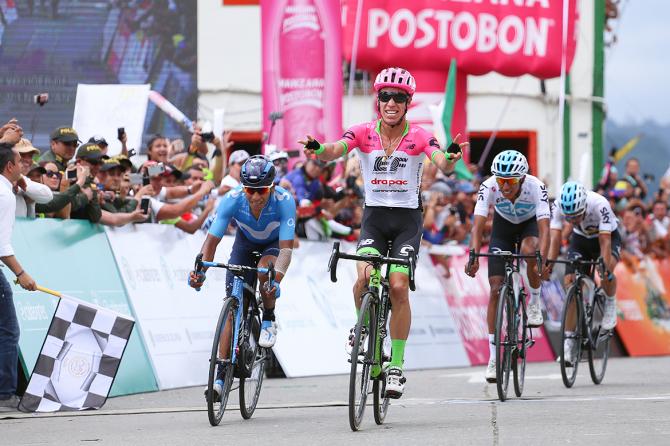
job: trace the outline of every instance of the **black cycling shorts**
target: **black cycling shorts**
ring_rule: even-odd
[[[592,238],[587,238],[579,234],[573,232],[570,236],[568,251],[568,259],[576,255],[580,255],[582,260],[597,260],[600,256],[600,246],[598,237]],[[618,229],[611,233],[611,251],[612,255],[617,261],[620,260],[621,238]],[[566,265],[566,274],[574,274],[575,268],[571,265]],[[588,274],[590,267],[585,267],[581,270],[584,274]]]
[[[517,224],[512,223],[507,220],[494,211],[491,239],[489,247],[489,253],[497,250],[508,251],[517,253],[522,241],[528,237],[538,237],[538,233],[537,219],[534,217]],[[505,275],[505,264],[503,259],[490,257],[488,260],[488,277]]]
[[[408,257],[407,247],[412,247],[417,256],[423,231],[423,216],[420,209],[380,207],[372,207],[366,206],[363,213],[360,236],[357,249],[357,253],[364,253],[368,247],[381,254],[399,258]],[[391,271],[407,272],[407,267],[392,266]],[[389,252],[389,241],[392,245]]]

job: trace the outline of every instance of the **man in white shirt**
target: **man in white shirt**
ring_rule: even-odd
[[[24,269],[14,255],[11,243],[16,207],[16,199],[13,191],[15,183],[22,178],[19,153],[13,146],[21,136],[22,132],[20,126],[16,125],[9,129],[4,128],[0,140],[0,260],[15,276],[20,286],[25,289],[32,291],[36,290],[36,283]],[[13,294],[11,286],[5,276],[4,268],[0,268],[0,411],[16,410],[19,400],[16,395],[17,379],[19,327],[13,300]]]
[[[27,138],[23,138],[14,146],[20,156],[21,176],[16,183],[16,217],[24,217],[35,218],[35,203],[46,204],[53,200],[53,194],[50,188],[43,184],[33,181],[28,178],[28,174],[33,167],[34,162],[33,159],[35,155],[39,155],[39,150],[33,146]]]
[[[240,177],[241,167],[250,156],[247,151],[241,149],[233,152],[229,158],[229,173],[222,179],[218,194],[221,196],[240,185]]]

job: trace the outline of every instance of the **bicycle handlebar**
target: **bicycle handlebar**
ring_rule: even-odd
[[[333,243],[333,249],[329,261],[329,265],[330,277],[332,282],[337,282],[337,266],[339,259],[353,260],[366,262],[375,264],[376,266],[380,266],[384,264],[390,265],[394,264],[408,267],[409,271],[409,287],[412,292],[416,290],[414,273],[416,265],[415,253],[413,249],[408,250],[409,254],[407,259],[382,256],[373,254],[363,255],[356,255],[341,253],[339,250],[340,243],[337,241]]]
[[[606,270],[604,260],[601,256],[596,260],[584,260],[578,257],[576,258],[561,260],[557,259],[553,260],[547,260],[547,264],[560,264],[576,266],[595,266],[598,268],[598,272],[601,278],[608,277],[610,276],[611,272]]]
[[[542,258],[540,254],[540,251],[536,251],[534,255],[530,255],[516,254],[510,251],[501,251],[503,250],[487,253],[476,253],[474,249],[470,249],[469,256],[468,265],[471,265],[476,257],[499,258],[506,260],[523,259],[523,260],[534,259],[536,260],[536,263],[538,272],[542,272]]]
[[[263,274],[268,274],[268,281],[271,285],[275,281],[276,273],[273,263],[269,262],[267,267],[252,267],[241,265],[229,264],[205,261],[202,260],[203,253],[201,253],[196,256],[194,271],[198,274],[204,272],[202,268],[224,268],[231,272],[237,276],[241,276],[244,272],[251,271]],[[200,288],[196,288],[197,291],[200,291]]]

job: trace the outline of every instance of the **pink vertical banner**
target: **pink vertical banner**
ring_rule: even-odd
[[[487,258],[480,258],[480,268],[475,278],[471,278],[465,274],[464,270],[469,255],[451,256],[451,277],[447,278],[438,275],[445,289],[446,298],[453,317],[463,340],[465,348],[472,365],[482,365],[487,363],[489,356],[489,350],[488,331],[486,318],[490,289],[487,276]],[[532,329],[535,345],[528,350],[528,361],[552,361],[555,357],[543,327]]]
[[[263,85],[263,129],[269,136],[268,143],[295,156],[290,159],[291,166],[304,157],[301,146],[296,142],[309,134],[321,142],[337,140],[342,134],[342,61],[340,0],[261,0]],[[270,115],[276,118],[273,127]]]

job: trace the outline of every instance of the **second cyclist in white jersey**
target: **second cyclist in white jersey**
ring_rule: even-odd
[[[555,259],[559,253],[564,222],[572,224],[572,232],[569,239],[568,258],[578,255],[582,260],[594,260],[602,256],[608,275],[600,280],[607,297],[602,322],[602,329],[611,330],[616,326],[616,278],[612,272],[620,257],[621,239],[618,229],[617,219],[607,199],[598,193],[586,190],[582,184],[572,181],[563,184],[560,196],[556,203],[551,222],[551,241],[548,259]],[[574,361],[574,338],[569,336],[565,339],[566,365],[571,366]],[[576,324],[575,310],[571,309],[566,322],[566,334],[570,335]],[[564,281],[567,289],[575,278],[573,267],[568,264]]]
[[[489,206],[493,205],[494,213],[489,253],[498,250],[515,252],[518,243],[522,255],[534,255],[538,248],[542,257],[546,258],[549,245],[549,232],[551,211],[546,186],[537,178],[528,174],[528,164],[524,155],[514,150],[508,150],[500,153],[494,158],[491,170],[493,175],[481,184],[474,212],[475,216],[470,247],[476,252],[480,252],[484,227],[489,214]],[[494,341],[496,311],[499,292],[504,280],[504,263],[502,259],[490,258],[488,264],[488,272],[490,288],[490,298],[487,311],[487,321],[489,336],[489,360],[485,379],[493,384],[496,380],[495,346]],[[541,272],[537,270],[536,262],[527,262],[528,285],[530,300],[528,306],[528,325],[532,327],[542,326],[543,320],[540,304]],[[466,265],[466,274],[474,277],[480,266],[476,258],[473,263]]]

